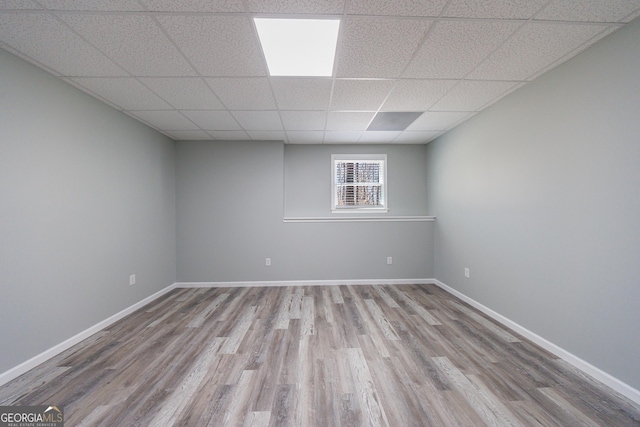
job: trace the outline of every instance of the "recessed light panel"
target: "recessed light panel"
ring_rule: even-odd
[[[423,112],[379,112],[373,119],[366,130],[369,131],[403,131],[420,116]]]
[[[332,76],[333,67],[340,21],[327,19],[290,19],[254,18],[255,23],[269,71],[271,76]]]

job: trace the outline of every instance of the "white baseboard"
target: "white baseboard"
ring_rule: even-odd
[[[123,318],[175,288],[175,283],[165,288],[100,322],[79,333],[63,342],[56,345],[13,368],[0,374],[0,386],[14,379],[66,350],[76,344]]]
[[[173,285],[179,288],[238,287],[266,287],[289,286],[320,286],[343,285],[365,285],[388,284],[435,284],[435,279],[420,278],[420,279],[415,278],[413,279],[364,279],[342,280],[303,280],[281,281],[251,281],[229,282],[178,282]]]
[[[437,280],[431,281],[442,289],[464,301],[492,318],[500,323],[516,332],[548,351],[552,353],[597,380],[636,403],[640,404],[640,391],[585,361],[562,348],[487,307],[462,293]]]

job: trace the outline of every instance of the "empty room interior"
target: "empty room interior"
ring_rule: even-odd
[[[444,426],[470,425],[640,426],[640,18],[640,0],[210,0],[6,0],[0,6],[0,407],[52,405],[64,412],[65,425]],[[271,53],[285,46],[289,64],[280,65]],[[324,53],[326,62],[306,68]]]

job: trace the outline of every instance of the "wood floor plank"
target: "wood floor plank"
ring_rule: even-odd
[[[573,426],[640,426],[640,406],[616,393],[579,370],[499,324],[434,285],[354,285],[176,289],[0,388],[0,405],[56,404],[64,407],[67,425],[96,426],[384,426]]]

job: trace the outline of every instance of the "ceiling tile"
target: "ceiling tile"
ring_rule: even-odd
[[[347,14],[368,15],[405,16],[430,16],[437,17],[448,0],[432,0],[428,1],[400,0],[391,1],[387,0],[349,0],[347,8]]]
[[[115,64],[85,41],[70,30],[66,26],[53,16],[45,13],[9,13],[0,15],[0,40],[9,46],[63,76],[123,76],[127,73]]]
[[[327,113],[323,111],[281,111],[280,114],[284,125],[284,129],[292,131],[297,130],[324,130],[325,128]]]
[[[457,85],[446,95],[435,104],[432,108],[433,111],[477,111],[482,107],[493,102],[503,96],[519,84],[512,82],[478,81],[462,81]]]
[[[344,6],[345,0],[325,0],[321,1],[313,0],[247,0],[248,7],[250,12],[265,13],[285,13],[308,14],[342,14],[344,10]]]
[[[91,43],[101,50],[123,68],[135,76],[181,76],[195,74],[191,67],[177,50],[167,39],[161,30],[150,17],[142,15],[103,14],[99,15],[87,14],[64,14],[60,17]]]
[[[182,111],[180,112],[203,130],[242,130],[241,127],[233,116],[227,111],[216,111],[205,110],[201,111]]]
[[[396,138],[400,135],[401,131],[365,131],[362,135],[358,143],[390,143]]]
[[[244,76],[266,76],[266,65],[263,59],[258,40],[254,33],[249,17],[239,16],[197,16],[158,16],[157,19],[163,26],[174,41],[201,75],[209,77]]]
[[[469,21],[442,21],[434,24],[425,43],[421,47],[403,75],[404,77],[425,78],[463,78],[493,51],[503,43],[505,39],[523,24],[517,23]]]
[[[271,141],[282,141],[286,140],[286,135],[284,131],[248,131],[249,136],[252,140]]]
[[[288,131],[286,132],[288,143],[297,144],[319,144],[323,143],[324,136],[324,132],[320,131]]]
[[[361,137],[364,132],[352,131],[329,131],[325,132],[324,143],[327,144],[354,144],[358,143]]]
[[[101,0],[38,0],[45,8],[52,10],[77,11],[143,11],[144,9],[137,0],[111,0],[107,1]]]
[[[202,12],[223,13],[244,12],[244,8],[242,0],[182,0],[178,1],[174,0],[141,0],[152,11],[188,12]]]
[[[74,78],[69,80],[115,105],[124,110],[152,110],[171,109],[171,106],[134,78]]]
[[[558,60],[572,53],[577,53],[577,49],[589,40],[604,32],[608,27],[597,25],[567,25],[540,23],[530,23],[522,27],[513,37],[508,40],[474,71],[466,77],[472,79],[503,80],[526,80]]]
[[[575,0],[554,0],[535,18],[538,19],[573,21],[604,22],[627,22],[636,17],[640,4],[639,0],[581,0],[577,8]]]
[[[174,110],[170,110],[168,111],[134,111],[129,113],[148,123],[152,126],[158,129],[163,129],[168,131],[181,130],[199,130],[198,127],[179,112]]]
[[[549,0],[453,0],[446,9],[442,16],[451,17],[476,18],[509,19],[528,19],[534,16]]]
[[[395,80],[366,80],[336,79],[334,86],[331,107],[332,110],[362,110],[377,111],[389,93],[394,84]]]
[[[276,105],[268,79],[265,77],[259,78],[210,78],[206,79],[208,83],[221,101],[228,109],[235,110],[243,110],[276,109]]]
[[[331,92],[331,79],[321,78],[272,78],[271,81],[278,107],[282,110],[324,110],[328,109]]]
[[[167,131],[166,133],[171,137],[176,140],[211,140],[212,138],[207,132],[196,130],[178,130],[176,131]]]
[[[236,119],[244,130],[268,131],[277,130],[283,130],[281,119],[277,111],[233,111],[232,114]]]
[[[249,136],[246,132],[242,131],[208,131],[207,133],[217,140],[226,141],[250,140]]]
[[[393,140],[393,143],[410,144],[420,144],[425,143],[429,141],[440,134],[441,134],[441,131],[436,131],[422,132],[405,130]]]
[[[427,110],[444,95],[456,84],[456,80],[418,80],[404,79],[399,80],[382,108],[385,111],[423,111]]]
[[[0,3],[0,10],[30,10],[43,9],[39,5],[32,0],[5,0]]]
[[[471,113],[465,112],[425,112],[408,127],[406,131],[435,131],[446,130],[471,116]]]
[[[358,131],[364,131],[368,126],[375,114],[375,112],[328,112],[326,129],[329,131],[347,131],[351,130]]]
[[[214,94],[206,83],[200,78],[191,78],[141,78],[140,81],[165,100],[176,109],[189,110],[224,109],[224,107]]]
[[[363,18],[347,18],[342,41],[342,45],[337,54],[337,77],[376,77],[393,78],[398,77],[407,64],[418,47],[430,24],[430,21],[401,19]]]

